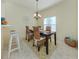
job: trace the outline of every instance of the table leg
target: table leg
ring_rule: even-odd
[[[54,42],[56,46],[56,34],[55,32],[54,37],[55,42]]]
[[[48,36],[46,36],[46,53],[48,56]]]

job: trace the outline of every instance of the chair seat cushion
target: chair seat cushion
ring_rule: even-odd
[[[29,33],[28,35],[33,35],[33,33]]]
[[[34,38],[35,41],[40,41],[45,39],[45,37],[40,37],[40,39],[36,39]]]
[[[39,41],[38,39],[34,39],[35,41],[35,43],[33,43],[37,46],[42,45],[44,45],[45,39],[45,37],[40,37]]]
[[[44,40],[45,38],[46,37],[41,37],[40,40]]]

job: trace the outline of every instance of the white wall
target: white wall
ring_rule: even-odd
[[[43,17],[52,16],[56,16],[57,18],[57,41],[61,41],[62,42],[63,41],[65,36],[68,35],[73,35],[71,36],[75,39],[77,39],[77,35],[78,37],[77,32],[77,0],[64,0],[63,2],[59,3],[60,4],[53,6],[55,7],[51,7],[45,10],[41,11],[41,15],[42,13]],[[43,22],[42,20],[40,24],[43,26]]]

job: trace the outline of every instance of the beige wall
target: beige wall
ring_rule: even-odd
[[[59,3],[60,4],[53,6],[55,7],[51,7],[45,10],[41,11],[41,15],[42,13],[43,17],[52,16],[56,16],[57,22],[57,28],[56,26],[57,30],[57,41],[63,41],[65,36],[68,35],[73,35],[71,36],[75,39],[77,39],[77,0],[64,0],[63,2]],[[43,25],[43,21],[42,20],[40,24]]]
[[[8,43],[9,38],[10,40],[10,34],[9,36],[10,32],[10,29],[16,29],[20,36],[20,40],[21,39],[25,38],[25,27],[26,25],[31,26],[32,25],[33,27],[34,23],[34,20],[32,18],[33,15],[31,11],[24,7],[16,4],[14,4],[10,2],[6,1],[6,3],[4,2],[1,3],[1,16],[6,18],[6,20],[7,20],[9,25],[13,25],[13,27],[5,27],[9,29],[5,30],[5,29],[1,31],[1,35],[3,35],[1,37],[3,38],[1,40],[3,41],[1,42],[3,46],[3,43],[5,47]]]
[[[45,10],[41,11],[42,16],[46,17],[49,16],[56,16],[57,18],[57,42],[58,40],[62,42],[65,36],[69,34],[71,34],[75,40],[76,38],[77,40],[77,0],[65,0],[59,4],[54,6],[55,7],[51,7]],[[34,20],[32,20],[32,17],[33,13],[31,11],[24,7],[22,7],[18,5],[7,2],[6,4],[4,3],[1,4],[1,16],[5,16],[7,21],[8,21],[8,24],[14,25],[16,29],[20,34],[20,37],[23,38],[25,37],[25,26],[27,25],[31,26],[32,25],[36,25],[34,24]],[[3,31],[4,33],[2,37],[5,37],[2,39],[4,39],[6,43],[7,40],[5,39],[9,39],[8,35],[7,36],[6,31]],[[44,26],[43,25],[43,19],[40,19],[39,24],[40,25]],[[8,31],[10,30],[7,30],[8,34],[9,33]]]

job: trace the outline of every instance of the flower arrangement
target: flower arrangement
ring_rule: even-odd
[[[1,25],[6,25],[7,23],[7,22],[4,17],[1,17]]]

